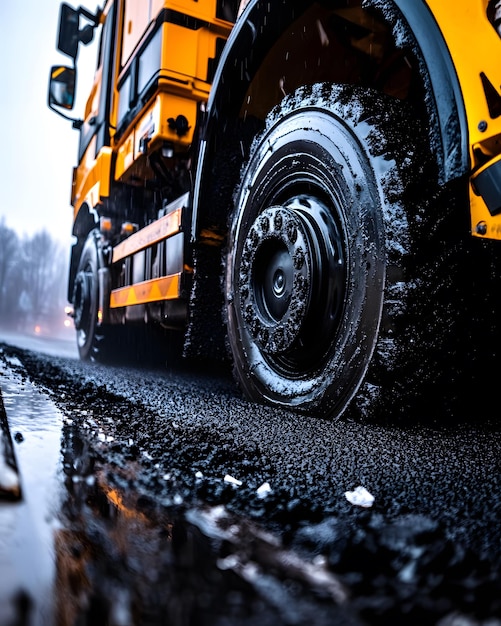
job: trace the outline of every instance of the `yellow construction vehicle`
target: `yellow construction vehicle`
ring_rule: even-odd
[[[68,298],[73,307],[79,353],[82,359],[103,359],[117,350],[115,328],[154,326],[180,332],[186,356],[222,356],[228,347],[237,380],[250,399],[339,417],[348,406],[363,413],[389,400],[403,412],[429,392],[457,387],[496,349],[493,266],[501,231],[501,0],[247,0],[109,0],[95,12],[62,4],[57,48],[74,62],[51,68],[48,105],[72,120],[81,137],[72,186],[74,222]],[[99,33],[98,68],[82,119],[72,118],[78,48],[90,42]]]

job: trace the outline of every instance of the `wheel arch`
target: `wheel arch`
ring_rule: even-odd
[[[213,210],[207,208],[211,201],[207,189],[209,164],[226,140],[229,125],[240,116],[245,118],[245,99],[277,92],[276,75],[261,71],[277,45],[292,32],[295,24],[302,24],[299,18],[310,13],[312,17],[324,14],[332,3],[309,0],[283,0],[273,3],[251,0],[232,31],[224,50],[216,72],[208,105],[194,187],[192,238],[196,239],[201,229],[207,226],[205,216],[208,209],[214,222]],[[436,158],[440,182],[445,184],[461,176],[467,171],[469,162],[467,124],[460,86],[448,49],[438,25],[424,0],[360,0],[359,10],[372,12],[388,28],[395,52],[404,50],[412,54],[414,65],[413,69],[421,84],[421,92],[412,96],[427,118],[431,144]],[[296,34],[293,46],[296,56],[303,54],[306,60],[308,40]],[[313,82],[322,82],[325,72],[312,70],[307,78]],[[225,227],[229,206],[220,208],[219,225]],[[364,80],[374,80],[374,76],[356,78],[351,84],[363,84]],[[269,105],[264,107],[263,116],[278,102],[268,98]]]
[[[447,183],[465,174],[469,167],[468,129],[465,109],[460,84],[446,43],[438,25],[425,2],[413,0],[394,0],[388,4],[393,11],[392,21],[396,32],[402,24],[407,31],[405,37],[413,37],[409,41],[421,63],[421,72],[425,85],[430,91],[430,97],[427,106],[432,123],[430,131],[434,136],[433,143],[437,145],[436,155],[438,162],[441,182]],[[371,0],[375,6],[386,4],[381,0]]]

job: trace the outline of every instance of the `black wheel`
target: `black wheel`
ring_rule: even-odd
[[[83,248],[79,263],[74,285],[73,297],[74,317],[79,355],[82,360],[111,364],[139,364],[145,365],[174,364],[180,360],[182,348],[182,339],[179,332],[165,330],[161,328],[140,323],[130,326],[105,324],[99,323],[99,271],[104,265],[99,245],[100,233],[93,230],[88,236]]]
[[[105,346],[105,329],[100,327],[98,320],[98,310],[99,294],[98,271],[101,265],[99,258],[98,239],[100,234],[96,231],[91,231],[84,245],[80,259],[75,279],[73,295],[74,323],[76,330],[78,350],[81,360],[102,360],[106,357]]]
[[[416,306],[423,294],[416,295],[417,286],[425,285],[415,253],[423,239],[429,244],[430,236],[421,219],[430,210],[424,206],[422,181],[426,179],[426,197],[437,195],[436,173],[428,151],[419,149],[420,137],[427,138],[400,103],[374,93],[350,87],[319,85],[301,89],[270,114],[264,131],[255,141],[235,197],[235,208],[230,227],[225,284],[228,336],[237,379],[250,399],[293,408],[320,408],[323,413],[339,417],[357,393],[357,406],[364,410],[383,394],[401,400],[411,386],[405,372],[412,371],[412,359],[421,372],[427,372],[427,348],[415,334]]]

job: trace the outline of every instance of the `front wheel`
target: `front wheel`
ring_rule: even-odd
[[[291,408],[319,409],[325,414],[340,416],[357,393],[362,407],[384,387],[397,389],[394,374],[409,355],[404,355],[415,288],[419,281],[412,255],[421,231],[410,223],[418,222],[424,206],[419,197],[419,177],[431,159],[416,147],[422,134],[401,103],[358,88],[319,85],[299,90],[269,116],[265,130],[255,141],[235,197],[235,208],[230,228],[225,287],[228,335],[236,377],[249,398]],[[428,195],[435,184],[432,178],[427,179]]]

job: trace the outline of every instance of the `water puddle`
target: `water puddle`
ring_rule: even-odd
[[[187,623],[214,624],[221,618],[252,618],[256,612],[261,616],[264,608],[251,585],[228,568],[218,566],[218,550],[214,550],[213,541],[186,519],[183,512],[167,511],[155,503],[155,498],[123,485],[118,489],[113,469],[89,440],[89,432],[83,432],[72,416],[64,416],[49,398],[20,374],[21,362],[4,360],[5,366],[0,379],[0,385],[21,482],[22,498],[19,502],[0,501],[0,625],[34,626],[88,624],[132,625],[141,623],[182,625]],[[133,462],[128,471],[133,482],[135,469]]]
[[[56,515],[61,497],[60,483],[57,477],[61,463],[60,450],[62,415],[48,398],[27,381],[10,369],[4,370],[0,382],[3,401],[11,434],[14,441],[14,450],[20,477],[22,497],[18,502],[0,501],[0,571],[2,583],[0,590],[0,624],[28,624],[34,626],[52,624],[52,598],[55,576],[53,535],[58,523]],[[17,367],[20,363],[11,363]]]
[[[21,481],[22,499],[17,502],[0,501],[0,622],[1,626],[74,626],[78,624],[129,626],[134,624],[207,625],[275,626],[279,624],[316,624],[320,626],[335,623],[346,597],[343,589],[322,563],[305,561],[284,548],[279,541],[221,507],[185,509],[180,506],[161,506],[153,483],[141,486],[140,469],[134,459],[118,468],[113,454],[107,456],[97,421],[89,429],[89,419],[75,408],[70,415],[63,415],[51,400],[23,377],[20,362],[10,362],[0,376],[0,384]]]

